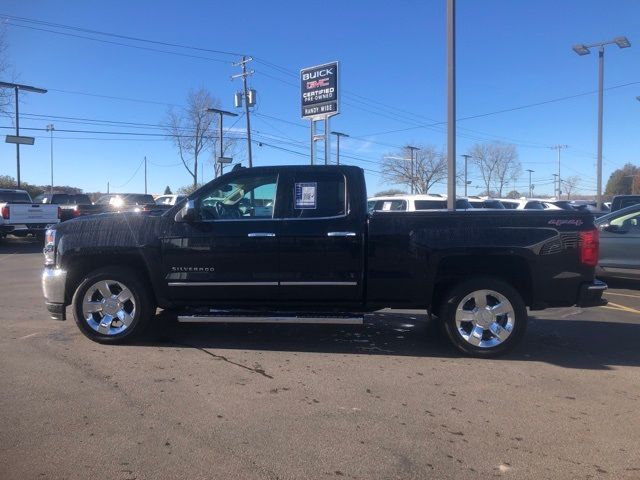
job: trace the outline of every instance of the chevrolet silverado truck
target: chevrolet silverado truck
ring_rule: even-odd
[[[77,325],[89,339],[104,343],[120,343],[135,337],[156,320],[156,307],[173,312],[180,322],[214,322],[362,324],[367,314],[383,308],[425,309],[435,315],[455,347],[469,355],[490,356],[506,352],[524,335],[529,310],[578,305],[582,307],[602,305],[606,285],[593,277],[598,258],[598,233],[590,214],[562,211],[436,211],[412,212],[376,211],[368,214],[365,181],[362,169],[351,166],[276,166],[235,169],[200,188],[168,211],[145,215],[126,213],[97,215],[73,219],[51,228],[46,234],[42,283],[47,308],[53,319],[66,320],[66,306],[70,306]]]
[[[28,192],[24,190],[6,189],[0,189],[0,215],[2,218],[2,226],[0,229],[0,234],[5,235],[9,233],[15,236],[24,236],[31,235],[43,238],[47,227],[60,221],[61,211],[56,205],[44,205],[33,202]]]

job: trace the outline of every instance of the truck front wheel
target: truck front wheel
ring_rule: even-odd
[[[113,344],[121,343],[139,335],[144,330],[155,310],[147,287],[142,279],[131,269],[124,267],[106,267],[91,272],[86,275],[76,290],[72,302],[74,316],[76,323],[84,335],[96,342]]]
[[[454,287],[447,295],[441,307],[441,317],[446,335],[459,350],[467,354],[480,357],[490,357],[504,353],[517,344],[526,330],[527,310],[520,294],[508,284],[498,279],[485,277],[466,280]]]

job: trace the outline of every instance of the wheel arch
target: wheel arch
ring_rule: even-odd
[[[512,286],[520,295],[527,306],[532,305],[534,297],[531,267],[525,258],[515,255],[457,255],[442,259],[439,263],[434,276],[433,285],[434,285],[430,301],[430,311],[438,312],[448,292],[461,282],[476,277],[489,277],[501,280]]]
[[[85,276],[90,272],[106,267],[123,267],[132,270],[138,274],[143,282],[147,285],[153,300],[157,303],[156,293],[149,270],[146,265],[144,260],[141,256],[131,253],[127,254],[115,254],[103,255],[99,254],[81,255],[74,256],[65,262],[65,268],[68,274],[65,291],[65,303],[70,305],[75,292]]]

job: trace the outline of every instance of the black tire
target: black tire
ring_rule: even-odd
[[[134,270],[127,267],[115,266],[97,269],[86,274],[75,291],[72,301],[73,312],[75,321],[82,333],[90,339],[96,342],[106,344],[115,344],[124,343],[140,336],[144,332],[156,310],[148,285]],[[131,313],[132,320],[124,330],[118,333],[110,334],[101,333],[93,328],[83,314],[83,302],[89,289],[102,280],[110,280],[115,282],[111,285],[124,285],[131,293],[131,298],[133,302],[129,304],[134,306]],[[102,314],[97,312],[98,319]],[[114,324],[119,323],[117,318]]]
[[[528,316],[526,306],[520,294],[512,287],[504,281],[491,277],[476,277],[461,282],[452,288],[445,297],[440,310],[440,316],[441,324],[445,334],[457,349],[466,354],[477,357],[494,357],[505,353],[514,347],[521,339],[525,332]],[[513,313],[510,334],[499,344],[492,346],[475,346],[468,340],[464,338],[456,323],[456,311],[460,303],[468,296],[473,293],[482,290],[489,290],[497,293],[506,298],[511,305]],[[486,343],[498,339],[488,330],[481,339],[488,337]],[[501,315],[501,322],[506,323],[506,317]],[[469,328],[472,328],[472,323],[468,322]],[[465,329],[467,324],[463,323]]]

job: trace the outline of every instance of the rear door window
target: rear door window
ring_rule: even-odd
[[[442,209],[446,209],[446,200],[414,200],[415,210],[421,210]]]
[[[343,216],[347,214],[346,182],[343,174],[338,172],[318,172],[314,173],[297,173],[294,177],[292,197],[292,204],[288,207],[288,218],[322,218]]]
[[[407,211],[407,202],[404,200],[398,199],[396,200],[380,200],[373,202],[373,210],[378,211]]]
[[[528,201],[524,208],[528,210],[544,210],[545,208],[544,204],[542,202],[536,201],[530,201],[529,203]]]
[[[28,193],[24,192],[0,192],[0,203],[32,203]]]

